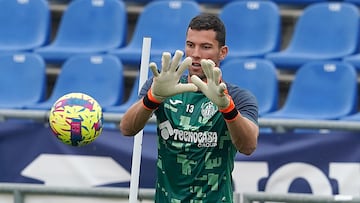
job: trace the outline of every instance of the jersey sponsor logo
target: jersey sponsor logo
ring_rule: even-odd
[[[166,140],[170,139],[170,138],[174,140],[179,141],[190,143],[197,143],[198,148],[207,147],[216,147],[218,138],[217,132],[203,131],[203,132],[184,130],[177,129],[172,127],[169,121],[165,121],[159,124],[159,125],[161,137]]]

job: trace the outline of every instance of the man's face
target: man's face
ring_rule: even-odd
[[[189,75],[196,75],[203,80],[205,77],[200,64],[201,59],[211,59],[218,67],[221,60],[223,60],[227,53],[227,47],[225,46],[219,48],[219,44],[216,38],[216,32],[213,30],[193,30],[189,27],[187,34],[186,40],[185,55],[192,58],[192,64],[189,68]]]

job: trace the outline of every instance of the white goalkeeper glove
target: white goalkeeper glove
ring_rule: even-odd
[[[147,95],[144,99],[144,104],[146,108],[152,109],[156,109],[158,105],[152,105],[152,103],[159,104],[165,100],[168,97],[185,92],[196,92],[198,89],[194,84],[190,83],[183,84],[179,82],[180,78],[184,72],[192,63],[192,58],[188,57],[181,63],[180,61],[183,55],[183,51],[177,50],[174,56],[171,61],[171,54],[165,51],[162,56],[162,68],[159,74],[157,66],[153,61],[149,65],[152,71],[154,76],[152,85]]]
[[[207,79],[207,82],[202,81],[198,76],[194,75],[191,78],[192,82],[210,99],[213,103],[219,107],[219,109],[223,109],[229,106],[230,102],[230,98],[228,97],[226,84],[222,82],[221,81],[221,70],[217,67],[215,67],[215,63],[211,60],[207,59],[202,59],[201,61],[201,65],[204,73]]]
[[[195,75],[191,76],[192,82],[202,91],[205,96],[211,100],[214,104],[218,106],[219,110],[227,121],[231,121],[235,119],[239,113],[235,106],[234,102],[231,97],[228,93],[227,88],[225,83],[221,82],[221,70],[217,67],[215,67],[215,63],[211,60],[207,59],[201,59],[201,66],[205,75],[207,79],[207,82],[202,81],[199,77]]]

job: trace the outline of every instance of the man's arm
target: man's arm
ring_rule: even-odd
[[[250,155],[251,153],[255,151],[257,144],[257,140],[259,132],[259,129],[257,125],[252,121],[245,117],[244,117],[239,113],[234,120],[228,121],[226,122],[231,138],[232,142],[238,151],[246,155]]]
[[[146,109],[143,104],[143,102],[141,98],[139,101],[138,101],[129,108],[123,116],[119,125],[121,133],[126,136],[133,136],[137,134],[141,129],[143,129],[153,112],[153,110]]]

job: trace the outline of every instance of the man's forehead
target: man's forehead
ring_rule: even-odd
[[[190,42],[198,44],[217,44],[216,38],[216,34],[214,30],[196,30],[189,28],[187,33],[186,40],[188,42]]]

